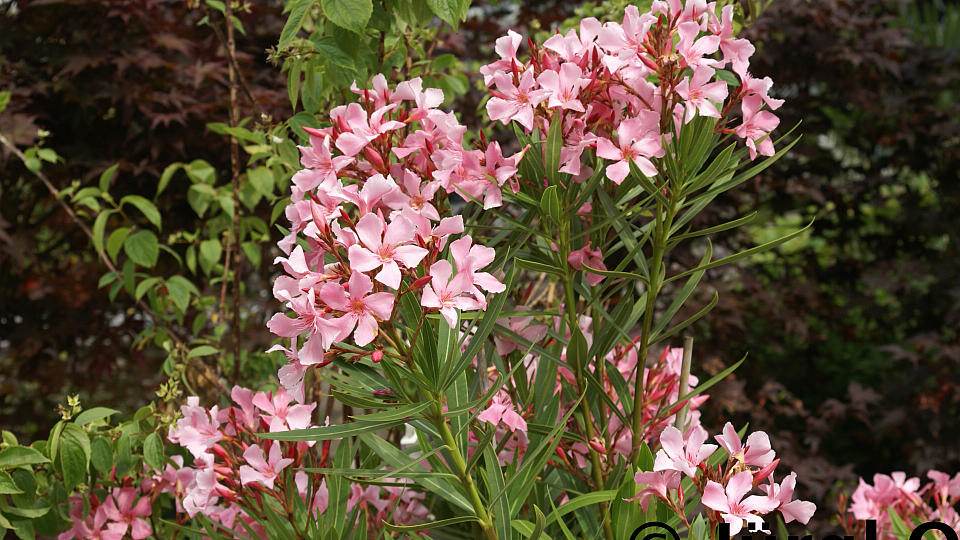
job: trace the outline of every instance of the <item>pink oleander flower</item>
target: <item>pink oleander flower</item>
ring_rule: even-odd
[[[316,402],[308,405],[291,405],[292,397],[281,387],[274,393],[257,392],[251,402],[264,412],[261,416],[268,424],[270,432],[276,432],[309,428],[312,413],[316,406]]]
[[[722,103],[728,95],[727,85],[724,81],[710,82],[715,72],[713,68],[706,66],[698,66],[691,77],[682,79],[676,88],[677,93],[684,99],[685,113],[684,122],[689,123],[698,112],[700,116],[720,118],[720,113],[714,103]]]
[[[719,48],[723,55],[723,59],[719,68],[731,62],[733,71],[742,77],[747,71],[749,64],[749,59],[755,51],[754,47],[747,39],[738,39],[733,37],[733,19],[734,5],[727,5],[722,8],[720,21],[712,20],[709,26],[710,31],[720,37]]]
[[[370,294],[373,288],[372,280],[363,273],[354,271],[348,283],[349,297],[342,285],[327,284],[320,291],[318,298],[335,310],[344,312],[343,316],[331,319],[328,327],[330,331],[324,335],[325,343],[330,344],[343,340],[353,332],[354,342],[362,348],[374,340],[379,330],[377,319],[389,320],[393,307],[394,294],[383,292]]]
[[[816,505],[812,502],[797,500],[793,500],[793,495],[796,485],[796,473],[792,472],[779,485],[775,483],[772,474],[769,478],[769,483],[760,486],[771,500],[775,501],[778,505],[775,509],[779,510],[783,516],[785,523],[789,523],[795,520],[806,525],[816,510]]]
[[[511,76],[507,73],[501,73],[493,77],[493,81],[496,86],[500,96],[494,95],[487,103],[486,108],[491,120],[499,120],[505,125],[514,119],[529,132],[533,130],[533,122],[534,108],[552,93],[547,89],[537,90],[533,67],[524,71],[519,80],[519,86],[514,86]]]
[[[288,349],[279,344],[275,345],[266,351],[268,353],[278,351],[283,351],[289,362],[278,369],[278,378],[281,384],[288,393],[299,403],[303,403],[304,399],[304,389],[303,387],[305,374],[311,365],[315,365],[315,363],[306,363],[300,360],[299,352],[296,347],[296,337],[291,340],[291,348]]]
[[[670,426],[665,428],[660,437],[661,449],[657,452],[653,471],[675,470],[683,473],[692,478],[696,476],[696,472],[699,465],[709,458],[718,447],[712,444],[704,444],[708,436],[706,430],[699,426],[695,426],[687,431],[686,438],[676,427]]]
[[[779,125],[779,118],[767,110],[760,110],[762,104],[760,95],[755,94],[744,97],[742,103],[743,121],[735,130],[736,135],[746,140],[746,144],[749,149],[751,160],[755,158],[758,152],[762,155],[769,156],[775,155],[774,145],[769,135],[771,131]],[[756,141],[760,141],[758,146]]]
[[[689,21],[678,24],[678,33],[680,37],[677,49],[687,66],[695,68],[713,61],[703,57],[709,55],[717,51],[720,45],[721,37],[711,35],[697,38],[701,30],[699,24],[693,21]]]
[[[739,533],[743,527],[744,522],[762,527],[763,521],[760,515],[768,513],[778,506],[778,502],[765,496],[753,495],[743,498],[752,490],[753,474],[747,470],[736,474],[728,481],[726,489],[721,485],[713,481],[708,481],[701,499],[702,504],[721,513],[721,518],[730,525],[731,536]]]
[[[351,103],[345,107],[341,106],[331,111],[331,120],[344,130],[337,138],[335,144],[346,156],[355,156],[361,152],[367,144],[388,131],[400,129],[405,125],[401,122],[383,119],[386,114],[396,108],[395,104],[382,107],[373,112],[368,121],[367,111],[359,103]]]
[[[325,340],[333,331],[330,327],[330,322],[325,316],[322,306],[318,306],[316,300],[316,291],[311,287],[305,293],[293,298],[285,291],[280,294],[288,300],[286,305],[296,313],[297,318],[289,318],[283,313],[277,313],[268,321],[267,326],[270,331],[276,335],[294,340],[304,332],[310,332],[303,347],[297,354],[299,362],[310,365],[323,363],[324,353],[329,347],[330,342]]]
[[[583,248],[573,251],[568,255],[567,260],[571,267],[577,270],[582,270],[585,264],[587,267],[599,270],[607,270],[603,260],[603,255],[599,249],[591,249],[589,241]],[[587,283],[591,286],[595,286],[605,279],[605,276],[591,272],[586,269]]]
[[[542,88],[550,92],[547,107],[567,109],[585,113],[584,106],[578,98],[581,90],[590,80],[582,78],[583,72],[575,63],[567,62],[562,64],[558,71],[548,70],[540,74],[537,81]]]
[[[523,40],[521,35],[512,30],[508,30],[507,35],[499,38],[495,41],[495,51],[501,59],[480,68],[480,72],[484,77],[484,85],[490,86],[495,75],[503,70],[510,71],[515,64],[519,70],[523,68],[523,64],[517,58],[517,54],[519,47]]]
[[[319,132],[315,129],[304,128],[310,135],[310,147],[297,146],[301,152],[301,163],[306,169],[300,171],[294,175],[292,180],[296,186],[304,192],[310,191],[322,184],[337,184],[337,174],[341,170],[355,161],[353,157],[341,156],[333,157],[330,148],[330,136]]]
[[[283,458],[279,442],[273,442],[269,452],[269,460],[265,459],[263,450],[257,445],[252,445],[245,450],[243,456],[247,463],[239,468],[241,484],[246,485],[253,482],[261,483],[269,489],[273,489],[275,479],[284,468],[295,461],[290,458]]]
[[[430,88],[424,89],[422,80],[419,76],[412,79],[398,83],[395,91],[392,97],[392,101],[411,101],[416,105],[406,122],[413,122],[422,120],[430,114],[430,112],[443,103],[444,97],[443,93],[440,89]]]
[[[666,470],[661,472],[647,471],[640,471],[636,472],[634,480],[637,486],[647,486],[633,497],[625,500],[628,501],[639,501],[644,512],[646,513],[651,497],[655,496],[661,499],[668,500],[668,491],[679,489],[681,478],[680,473],[674,470]]]
[[[182,418],[178,420],[176,426],[171,426],[168,436],[169,440],[186,448],[196,457],[206,453],[215,444],[223,438],[223,434],[220,429],[220,424],[217,420],[218,409],[216,405],[209,411],[199,405],[199,396],[189,396],[186,404],[181,407]]]
[[[474,288],[467,273],[459,273],[451,279],[453,271],[452,265],[447,260],[441,260],[434,263],[428,271],[432,281],[424,287],[421,300],[421,306],[429,308],[438,309],[451,327],[456,327],[458,317],[456,309],[467,311],[481,309],[483,305],[473,297],[464,295],[470,293]]]
[[[960,496],[960,473],[958,473],[951,478],[948,474],[935,470],[931,470],[926,474],[933,482],[932,488],[941,501],[945,501],[950,498]]]
[[[486,409],[477,416],[478,420],[491,423],[496,427],[502,425],[506,426],[510,431],[515,431],[527,432],[527,424],[521,415],[516,412],[513,402],[509,395],[502,388],[491,400]]]
[[[490,264],[495,259],[495,249],[473,244],[471,235],[466,235],[450,243],[450,252],[453,258],[459,277],[462,273],[472,285],[472,291],[476,299],[482,303],[483,294],[476,288],[478,287],[492,293],[497,293],[505,291],[505,285],[487,272],[476,271]]]
[[[721,435],[715,436],[716,441],[726,450],[730,457],[747,465],[765,467],[775,459],[775,453],[771,448],[769,438],[765,432],[761,431],[752,433],[748,436],[745,447],[742,443],[739,436],[731,423],[727,422],[724,427]]]
[[[122,538],[129,531],[131,537],[135,540],[140,540],[148,537],[153,533],[150,524],[142,517],[151,515],[151,502],[149,497],[139,497],[136,488],[114,488],[111,496],[106,499],[102,507],[105,515],[112,522],[107,525],[108,530],[118,538]]]
[[[621,122],[617,130],[618,145],[614,145],[610,140],[600,137],[597,141],[597,156],[617,162],[607,166],[606,171],[607,178],[620,185],[630,172],[629,162],[632,160],[639,168],[642,173],[649,177],[657,176],[658,171],[649,158],[664,156],[657,124],[659,116],[651,111],[645,111],[638,117],[625,120]]]
[[[415,268],[428,253],[425,248],[407,244],[413,241],[415,229],[412,223],[402,216],[395,218],[388,226],[380,216],[366,213],[357,223],[355,229],[361,243],[350,246],[348,254],[351,267],[354,271],[367,272],[381,268],[375,279],[393,289],[399,289],[401,281],[401,270],[398,262],[406,268]]]

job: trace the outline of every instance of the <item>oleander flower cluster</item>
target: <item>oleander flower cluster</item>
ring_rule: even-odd
[[[771,112],[784,103],[770,95],[772,79],[754,77],[749,70],[754,47],[748,40],[734,37],[733,5],[725,5],[718,16],[715,2],[671,0],[667,2],[657,0],[648,13],[640,14],[636,6],[627,6],[622,23],[609,22],[604,24],[593,18],[582,19],[578,30],[552,36],[542,44],[530,43],[529,58],[518,56],[524,37],[512,31],[495,42],[500,59],[480,69],[492,95],[486,105],[490,118],[505,123],[515,122],[529,132],[536,128],[547,134],[552,122],[562,122],[561,171],[581,180],[593,172],[583,153],[589,149],[606,162],[606,178],[618,185],[629,175],[631,162],[648,178],[659,174],[655,158],[662,158],[681,127],[699,117],[712,119],[715,133],[731,134],[745,141],[752,160],[758,154],[769,156],[775,153],[769,133],[779,125],[779,119]]]
[[[291,231],[278,245],[288,255],[277,259],[285,271],[274,283],[274,295],[289,311],[274,315],[267,326],[274,334],[291,340],[289,348],[280,346],[270,350],[284,350],[290,363],[278,372],[281,382],[298,401],[303,399],[303,376],[311,366],[322,367],[336,358],[370,358],[379,362],[383,354],[382,340],[395,339],[382,333],[381,326],[390,323],[404,294],[416,295],[424,312],[438,312],[454,327],[458,311],[484,310],[487,293],[503,292],[504,284],[483,269],[496,257],[493,249],[474,244],[470,235],[464,235],[463,217],[452,214],[448,195],[453,193],[488,208],[501,205],[501,185],[515,177],[522,152],[506,158],[495,141],[476,149],[466,149],[463,138],[466,129],[451,112],[441,112],[442,91],[424,87],[418,77],[389,89],[382,75],[377,75],[370,89],[356,89],[360,101],[332,109],[329,128],[304,128],[310,133],[310,146],[300,147],[303,169],[293,176],[291,202],[286,211]],[[336,345],[349,342],[349,349]]]
[[[900,471],[889,474],[874,474],[872,485],[860,477],[857,488],[849,498],[841,496],[838,506],[841,512],[841,522],[849,534],[856,529],[855,521],[875,520],[879,536],[886,540],[897,539],[889,512],[894,512],[911,530],[914,523],[940,521],[955,530],[960,529],[960,515],[957,510],[957,504],[960,500],[960,473],[951,476],[941,471],[929,470],[926,475],[930,481],[922,485],[919,477],[908,478],[905,472]]]
[[[737,534],[747,525],[752,530],[766,530],[763,516],[777,510],[786,524],[795,521],[806,524],[816,510],[814,503],[794,499],[797,475],[794,471],[776,483],[775,474],[779,462],[766,433],[762,431],[753,432],[743,441],[729,421],[724,427],[721,434],[713,437],[719,445],[707,443],[708,433],[701,425],[690,426],[685,433],[673,426],[666,427],[659,438],[660,448],[656,453],[653,471],[636,472],[635,481],[641,489],[634,498],[646,509],[652,497],[658,499],[686,522],[687,518],[684,509],[684,491],[680,487],[682,478],[690,478],[701,496],[700,501],[706,509],[712,531],[721,520],[729,525],[731,535]],[[726,455],[726,460],[711,460],[721,447]]]

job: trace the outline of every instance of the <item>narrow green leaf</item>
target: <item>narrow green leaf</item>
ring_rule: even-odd
[[[388,429],[395,426],[405,424],[401,419],[393,421],[367,422],[352,422],[340,425],[328,426],[281,432],[257,434],[263,438],[285,441],[316,441],[340,439],[383,429]]]
[[[114,211],[105,211],[98,214],[92,227],[92,239],[95,250],[99,253],[103,251],[105,230],[107,222],[110,216]]]
[[[404,420],[416,415],[430,406],[431,402],[425,401],[420,403],[402,406],[392,410],[362,415],[354,415],[350,417],[359,422],[373,422],[396,421]]]
[[[736,254],[725,257],[704,265],[700,265],[694,268],[673,276],[665,280],[664,283],[668,283],[673,281],[690,275],[694,273],[704,271],[731,263],[746,257],[765,252],[790,240],[804,233],[813,223],[812,221],[802,228],[770,242],[745,250]]]
[[[541,212],[542,212],[544,216],[548,217],[555,223],[559,224],[561,216],[558,192],[558,186],[554,185],[551,185],[544,190],[540,203]]]
[[[513,538],[512,529],[510,506],[506,496],[494,500],[493,496],[504,489],[504,477],[495,451],[490,445],[483,449],[488,490],[491,500],[490,508],[492,512],[496,531],[499,538]]]
[[[565,515],[577,509],[610,501],[617,495],[617,490],[605,490],[602,491],[587,493],[580,495],[563,504],[548,516],[546,521],[547,525],[552,524]]]
[[[544,166],[547,177],[554,186],[558,183],[560,157],[562,146],[562,117],[561,113],[557,113],[552,120],[544,147]]]
[[[549,273],[562,276],[564,272],[560,269],[548,264],[519,258],[515,259],[517,265],[521,268],[535,272],[544,273]]]
[[[428,530],[469,522],[478,522],[479,520],[474,516],[461,516],[459,517],[449,518],[441,520],[408,526],[394,525],[384,520],[383,523],[388,530],[396,532],[415,532],[421,530]]]

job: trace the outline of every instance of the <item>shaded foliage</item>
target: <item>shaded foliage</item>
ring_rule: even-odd
[[[225,171],[229,162],[225,138],[206,129],[208,122],[225,121],[228,107],[227,64],[220,42],[209,26],[197,24],[210,13],[181,1],[153,0],[112,2],[12,2],[0,16],[0,26],[18,31],[0,31],[0,89],[13,92],[8,109],[0,117],[0,130],[21,146],[38,142],[38,128],[50,133],[42,142],[64,156],[66,162],[49,168],[48,173],[61,190],[75,180],[87,185],[114,163],[120,163],[112,192],[153,194],[162,171],[170,162],[201,157]],[[130,347],[134,335],[144,327],[143,315],[132,309],[132,299],[121,295],[114,304],[96,284],[103,271],[80,230],[68,220],[47,192],[15,157],[4,154],[0,163],[0,305],[1,425],[17,425],[21,435],[45,427],[66,392],[94,393],[97,401],[138,407],[157,381],[158,359]],[[238,15],[248,34],[239,39],[238,62],[256,99],[269,115],[277,116],[290,109],[280,73],[266,63],[265,50],[274,44],[283,22],[280,2],[257,2]],[[173,226],[197,219],[178,189],[169,189],[160,203],[164,222]],[[269,268],[251,279],[265,281]],[[251,331],[262,333],[258,324]]]
[[[745,33],[759,45],[753,64],[776,81],[778,96],[788,98],[790,106],[780,110],[785,126],[801,121],[804,140],[731,206],[761,206],[784,226],[817,218],[810,236],[787,247],[780,258],[770,258],[721,281],[721,302],[711,320],[706,349],[723,359],[749,350],[753,367],[740,373],[740,387],[732,386],[727,405],[754,428],[771,430],[771,437],[795,447],[783,460],[796,470],[819,499],[839,481],[895,469],[918,475],[929,468],[957,469],[960,458],[955,442],[960,434],[957,369],[960,360],[960,301],[957,217],[960,213],[960,104],[960,51],[954,46],[939,44],[930,31],[948,17],[932,3],[926,7],[888,2],[778,0]],[[799,207],[803,213],[783,214]]]

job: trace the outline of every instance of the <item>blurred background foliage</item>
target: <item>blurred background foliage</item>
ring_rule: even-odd
[[[162,217],[161,244],[173,247],[150,266],[165,276],[142,288],[139,306],[118,273],[114,291],[101,281],[106,270],[84,234],[19,159],[3,149],[0,154],[0,427],[15,430],[24,441],[46,434],[67,394],[80,394],[83,402],[133,410],[151,400],[164,375],[181,369],[192,390],[215,397],[225,383],[269,381],[278,360],[263,354],[271,339],[263,323],[276,306],[268,291],[281,232],[274,222],[296,159],[288,153],[312,115],[342,98],[351,79],[364,81],[380,69],[402,77],[420,75],[446,92],[466,125],[481,125],[485,93],[476,68],[493,57],[493,41],[509,29],[541,35],[573,26],[580,17],[619,18],[626,1],[588,2],[569,0],[473,2],[456,32],[428,16],[422,25],[409,9],[398,41],[362,40],[306,15],[301,22],[310,40],[280,40],[287,12],[304,2],[244,1],[231,14],[236,18],[236,61],[249,93],[240,97],[240,116],[272,138],[242,141],[249,170],[243,175],[244,207],[227,211],[230,181],[228,57],[213,19],[224,20],[223,3],[168,0],[0,1],[0,90],[11,94],[0,120],[0,131],[18,146],[54,148],[60,159],[42,169],[68,199],[118,163],[106,182],[112,201],[139,194],[149,199]],[[960,199],[960,4],[937,0],[754,0],[739,2],[746,20],[743,32],[757,45],[752,71],[774,79],[783,128],[801,122],[802,142],[759,179],[714,206],[703,221],[731,219],[743,208],[761,208],[760,224],[717,239],[715,250],[733,250],[769,239],[816,218],[808,234],[746,264],[712,271],[699,294],[721,293],[717,309],[696,328],[696,371],[709,374],[748,352],[747,364],[713,392],[704,423],[719,427],[726,418],[770,432],[786,466],[799,472],[802,496],[816,499],[824,524],[838,487],[875,472],[960,469]],[[242,234],[243,257],[232,269],[228,262],[232,210],[252,220]],[[242,287],[239,333],[224,310],[226,283],[237,271]],[[169,277],[182,274],[198,285],[187,308],[171,289]],[[155,325],[189,343],[179,356],[159,347]],[[150,230],[149,222],[118,212],[107,229]],[[325,77],[300,83],[304,64],[323,62]],[[89,225],[106,199],[91,204],[71,199]],[[244,352],[238,365],[224,352],[233,348],[233,334]],[[697,262],[700,253],[678,254],[676,264]],[[389,4],[394,12],[418,3],[404,0]],[[207,200],[183,196],[191,192],[213,193]],[[378,18],[378,7],[369,24],[399,24]],[[500,127],[485,123],[487,134],[495,138]],[[149,281],[130,267],[131,280]],[[163,177],[170,186],[156,195]]]

